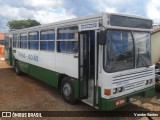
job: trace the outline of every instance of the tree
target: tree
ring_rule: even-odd
[[[38,21],[29,19],[27,20],[13,20],[8,22],[7,25],[10,29],[10,30],[14,30],[19,29],[31,27],[39,25],[41,25]]]

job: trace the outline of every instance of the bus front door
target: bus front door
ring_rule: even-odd
[[[80,99],[84,99],[88,98],[88,87],[89,71],[89,32],[80,32],[79,35],[79,97]]]

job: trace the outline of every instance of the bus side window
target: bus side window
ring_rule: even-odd
[[[20,48],[28,49],[27,48],[27,40],[28,34],[26,33],[22,34],[20,34]]]
[[[58,30],[58,34],[57,47],[57,51],[61,53],[74,54],[78,52],[78,41],[75,36],[75,33],[79,32],[78,31],[78,27],[76,26],[71,26],[73,27],[63,28],[59,28]]]
[[[18,39],[18,34],[13,34],[13,48],[16,48],[17,43]]]
[[[46,31],[41,31],[41,35],[40,46],[40,50],[47,51],[54,51],[55,49],[55,30],[44,30]]]
[[[28,44],[28,48],[31,49],[38,50],[39,48],[39,32],[30,32],[29,35]]]

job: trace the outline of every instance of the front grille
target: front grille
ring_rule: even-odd
[[[144,86],[145,82],[146,81],[140,81],[138,82],[137,82],[129,84],[128,83],[125,87],[126,92],[128,90],[130,90]]]
[[[145,80],[142,78],[153,76],[153,74],[154,74],[152,69],[148,69],[146,70],[133,72],[121,74],[113,76],[113,85],[121,85],[121,83],[124,83],[125,84],[124,88],[125,86],[125,91],[136,89],[141,87],[145,85]]]
[[[152,69],[149,69],[149,70],[134,72],[126,74],[117,75],[113,77],[113,84],[117,82],[125,81],[138,79],[141,78],[153,75],[153,73]]]

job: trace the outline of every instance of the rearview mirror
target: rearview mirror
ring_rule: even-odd
[[[104,31],[100,31],[99,36],[99,44],[101,45],[105,45],[106,43],[106,32]]]

